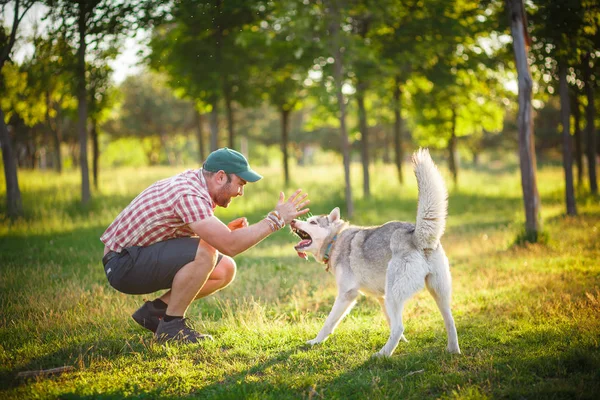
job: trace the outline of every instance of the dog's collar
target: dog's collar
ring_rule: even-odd
[[[325,251],[322,262],[326,265],[326,272],[329,272],[330,265],[329,264],[330,258],[330,254],[334,244],[337,238],[337,234],[336,234],[328,245]]]

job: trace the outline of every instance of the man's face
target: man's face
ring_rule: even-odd
[[[230,180],[227,175],[223,173],[223,184],[218,190],[215,196],[214,201],[218,206],[226,208],[230,203],[232,198],[239,196],[243,196],[244,192],[244,187],[247,182],[234,174],[229,174]]]

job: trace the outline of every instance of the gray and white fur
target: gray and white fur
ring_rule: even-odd
[[[436,301],[443,318],[447,334],[447,352],[460,353],[456,329],[450,306],[451,300],[451,278],[448,260],[440,242],[445,228],[447,209],[447,191],[442,177],[426,149],[421,149],[413,154],[413,164],[419,191],[416,224],[394,221],[375,227],[352,226],[340,218],[340,208],[333,209],[329,215],[313,216],[304,221],[294,220],[291,224],[291,230],[303,239],[295,248],[302,257],[306,258],[306,253],[311,253],[317,261],[326,263],[337,280],[338,294],[332,309],[323,327],[315,338],[306,342],[312,345],[324,342],[354,305],[359,294],[374,296],[380,303],[390,328],[390,335],[388,341],[375,356],[391,356],[401,339],[405,341],[402,315],[405,302],[425,286]]]

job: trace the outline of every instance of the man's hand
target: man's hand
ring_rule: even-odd
[[[244,217],[243,217],[235,219],[227,224],[228,228],[232,231],[242,228],[248,227],[248,222],[246,218]]]
[[[302,189],[298,189],[291,195],[287,201],[284,200],[285,196],[283,192],[280,192],[279,200],[275,210],[278,211],[282,219],[288,224],[294,219],[301,215],[308,213],[311,209],[305,208],[310,202],[307,198],[308,194],[302,194],[301,196]]]

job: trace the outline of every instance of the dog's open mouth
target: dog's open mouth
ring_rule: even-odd
[[[292,228],[292,232],[294,233],[302,239],[298,244],[294,247],[298,254],[301,258],[308,259],[308,257],[306,253],[301,250],[308,247],[312,244],[312,239],[310,235],[306,232],[300,229],[296,228]]]

